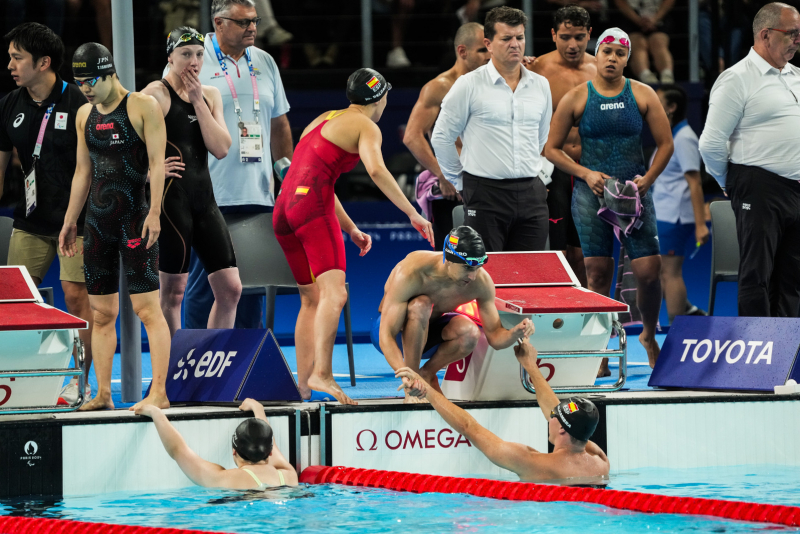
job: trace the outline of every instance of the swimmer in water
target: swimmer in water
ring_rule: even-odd
[[[255,416],[240,423],[232,437],[232,455],[237,468],[227,469],[219,465],[205,460],[195,453],[159,408],[148,404],[140,405],[134,413],[149,417],[153,420],[165,450],[176,461],[183,472],[191,481],[200,486],[245,490],[261,490],[283,486],[296,486],[299,479],[295,470],[274,444],[273,433],[261,404],[248,397],[238,408],[243,411],[252,411]]]
[[[430,386],[415,372],[406,367],[396,370],[396,376],[404,381],[398,389],[405,388],[407,392],[426,398],[447,423],[455,430],[467,438],[494,464],[517,474],[522,482],[557,481],[568,484],[576,479],[585,484],[590,481],[599,483],[608,477],[610,466],[607,456],[598,445],[589,440],[594,432],[599,420],[598,410],[592,402],[584,398],[573,397],[560,401],[542,375],[537,365],[537,352],[525,336],[514,349],[516,357],[530,376],[536,392],[536,399],[548,423],[549,440],[554,448],[552,453],[540,452],[524,444],[504,441],[481,425],[463,409],[450,402],[439,392]]]

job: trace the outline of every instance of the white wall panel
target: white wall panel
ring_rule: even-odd
[[[746,402],[667,404],[613,405],[606,408],[608,451],[612,472],[647,467],[688,468],[697,467],[766,464],[800,466],[800,449],[797,445],[800,438],[800,401],[777,401],[773,402]]]
[[[63,492],[64,496],[108,493],[117,491],[170,489],[191,486],[192,482],[185,476],[163,448],[155,427],[150,421],[142,423],[67,425],[62,429],[63,471]],[[246,418],[173,421],[174,425],[192,449],[205,459],[228,468],[235,467],[232,456],[231,437],[237,425]],[[287,416],[271,416],[269,420],[275,435],[276,443],[284,456],[289,457],[289,422]]]
[[[393,411],[385,412],[332,414],[332,465],[413,472],[451,476],[478,475],[517,479],[513,473],[496,467],[475,447],[467,444],[465,439],[451,429],[435,411]],[[503,409],[477,409],[468,411],[479,423],[505,440],[523,443],[541,451],[547,451],[547,423],[539,408],[507,408]]]

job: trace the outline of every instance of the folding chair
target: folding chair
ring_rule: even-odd
[[[709,317],[714,314],[714,307],[717,282],[737,282],[740,259],[735,217],[730,201],[717,201],[710,204],[712,227],[712,251],[710,291],[708,313]]]

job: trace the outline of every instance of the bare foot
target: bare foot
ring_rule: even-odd
[[[79,409],[79,411],[114,410],[116,408],[111,398],[111,394],[98,393],[98,395],[93,399],[83,404]]]
[[[404,400],[404,404],[430,403],[429,402],[426,398],[424,398],[409,395],[406,391]]]
[[[643,332],[639,337],[639,341],[646,350],[648,355],[649,364],[651,368],[654,368],[657,360],[660,354],[660,348],[657,342],[654,337],[650,338],[646,337]]]
[[[131,411],[135,411],[139,407],[146,404],[150,404],[155,406],[161,409],[166,409],[170,407],[169,401],[165,395],[160,395],[150,394],[144,399],[138,403],[128,409]]]
[[[598,378],[604,377],[611,376],[611,372],[608,366],[608,358],[603,358],[599,369],[597,375]]]
[[[345,394],[341,388],[336,382],[333,377],[327,378],[323,378],[313,373],[308,379],[308,387],[313,390],[319,391],[330,394],[340,403],[346,405],[357,405],[358,403]]]

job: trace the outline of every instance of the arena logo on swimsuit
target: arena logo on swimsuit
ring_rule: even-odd
[[[114,124],[112,121],[111,123],[97,124],[96,126],[96,130],[100,131],[107,130],[113,130],[114,128]]]
[[[437,429],[430,428],[413,432],[406,430],[404,434],[397,430],[389,430],[383,437],[382,443],[390,450],[407,449],[440,449],[457,448],[460,444],[472,447],[470,441],[462,435],[455,432],[449,428]],[[362,429],[356,436],[356,451],[377,451],[380,444],[378,436],[372,429]]]
[[[697,363],[701,363],[710,357],[713,351],[713,358],[712,363],[717,363],[720,357],[724,353],[724,361],[730,364],[734,364],[741,360],[746,351],[747,355],[744,364],[756,364],[760,361],[764,360],[768,366],[772,364],[773,342],[735,340],[737,341],[726,340],[720,345],[721,340],[699,339],[684,339],[682,343],[685,347],[680,361],[684,362],[693,346],[692,360]],[[752,361],[756,348],[762,347],[760,352],[756,358]],[[746,350],[749,345],[749,351]]]
[[[600,110],[603,111],[607,110],[624,109],[625,107],[624,102],[618,102],[614,103],[600,104]]]

